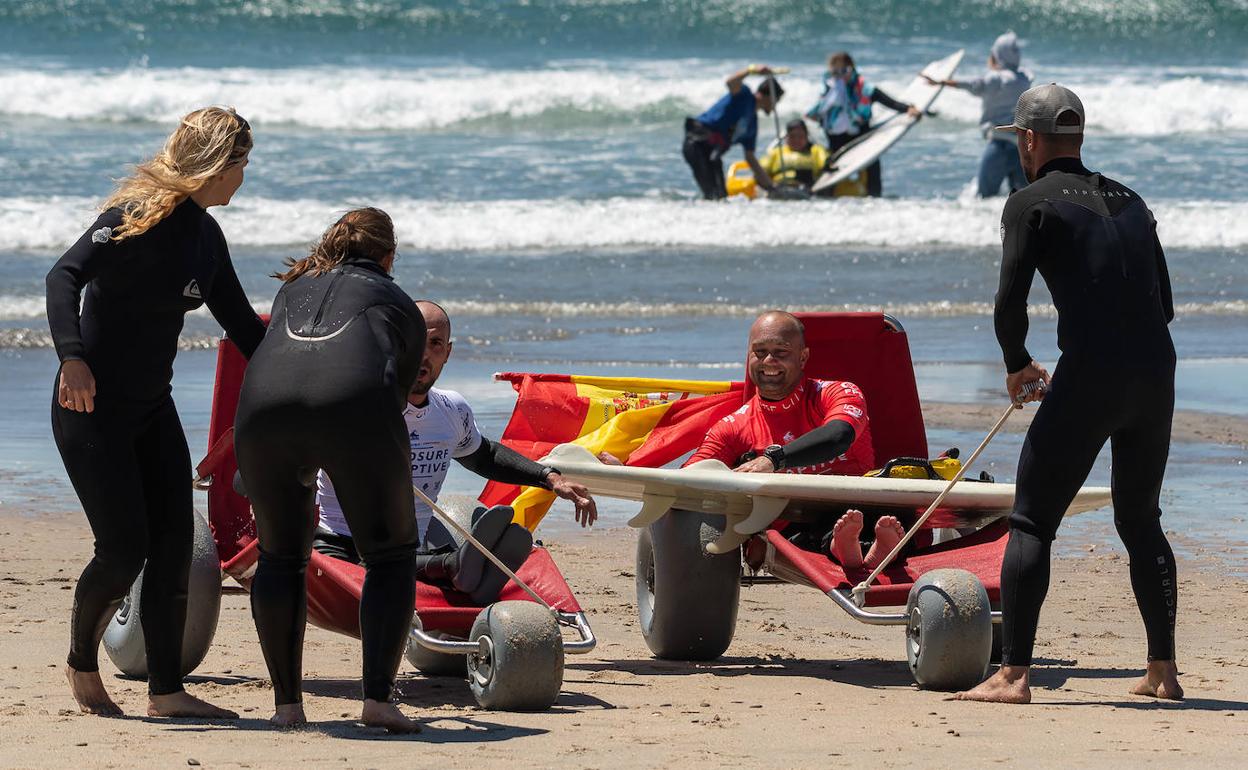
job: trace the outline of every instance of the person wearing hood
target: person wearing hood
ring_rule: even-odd
[[[853,58],[848,52],[841,51],[830,54],[823,84],[824,88],[818,101],[805,113],[805,117],[818,121],[827,138],[829,151],[833,156],[851,142],[871,131],[872,107],[876,102],[897,112],[904,112],[918,119],[922,113],[915,105],[905,103],[893,98],[874,85],[867,82],[857,70]],[[878,159],[866,168],[868,196],[875,197],[882,196],[881,166]]]
[[[1026,186],[1027,182],[1015,144],[1010,138],[993,137],[993,126],[1010,123],[1020,95],[1032,86],[1032,74],[1021,68],[1020,42],[1014,32],[1006,32],[994,41],[988,61],[988,73],[974,79],[936,81],[928,77],[928,82],[965,90],[982,99],[980,127],[989,140],[981,156],[977,180],[977,193],[982,199],[998,195],[1002,182],[1008,180],[1011,192]]]

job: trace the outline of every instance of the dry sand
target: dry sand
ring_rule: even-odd
[[[873,628],[854,623],[815,590],[769,584],[743,589],[736,639],[725,658],[711,665],[664,662],[651,658],[636,627],[633,592],[633,531],[600,530],[551,548],[588,612],[601,644],[593,654],[568,659],[563,691],[554,710],[538,714],[493,713],[478,709],[462,680],[422,678],[405,665],[399,690],[404,709],[425,724],[419,736],[393,737],[357,726],[359,661],[358,642],[310,627],[305,662],[309,730],[283,733],[266,728],[272,698],[244,594],[227,593],[214,647],[190,683],[192,691],[243,712],[238,722],[203,723],[142,718],[106,719],[77,714],[62,676],[73,582],[88,556],[91,541],[80,514],[27,515],[0,512],[0,742],[1,767],[287,767],[374,768],[451,767],[663,767],[1008,766],[1031,767],[1241,766],[1248,755],[1248,594],[1245,582],[1214,574],[1199,558],[1182,561],[1179,638],[1186,703],[1170,704],[1125,694],[1143,664],[1142,628],[1130,597],[1125,560],[1110,552],[1057,560],[1037,650],[1036,703],[1026,707],[955,703],[912,686],[898,628]],[[119,679],[104,658],[105,681],[128,714],[143,713],[145,684]]]

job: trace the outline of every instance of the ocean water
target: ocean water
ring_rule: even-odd
[[[749,319],[766,306],[829,310],[882,309],[902,319],[909,333],[925,400],[999,400],[1000,366],[989,316],[999,260],[998,224],[1002,199],[978,201],[969,194],[980,150],[977,99],[949,90],[935,104],[939,117],[924,121],[884,158],[884,200],[701,203],[679,153],[683,119],[718,98],[725,75],[754,60],[792,67],[780,113],[786,119],[814,101],[826,52],[849,49],[868,79],[898,93],[923,63],[965,47],[960,77],[979,73],[995,35],[1012,28],[1027,41],[1023,60],[1039,82],[1060,81],[1080,93],[1089,114],[1086,163],[1134,187],[1154,208],[1174,283],[1180,407],[1239,415],[1248,409],[1248,2],[1241,0],[1041,1],[562,0],[423,2],[392,0],[13,0],[0,4],[0,413],[0,501],[74,503],[46,427],[48,394],[55,367],[44,319],[43,275],[93,218],[96,205],[129,166],[154,152],[182,113],[209,103],[232,104],[253,123],[256,144],[245,185],[229,208],[216,209],[248,295],[266,309],[277,286],[267,275],[306,247],[343,209],[378,204],[394,216],[401,240],[396,277],[411,294],[440,300],[453,315],[457,343],[447,383],[470,393],[489,432],[501,432],[513,395],[487,375],[504,369],[737,378]],[[1179,445],[1168,516],[1207,535],[1209,510],[1244,509],[1243,451]],[[215,323],[203,312],[189,316],[176,393],[195,453],[203,447],[211,380]],[[1056,357],[1049,299],[1039,284],[1033,291],[1033,350],[1051,364]],[[991,461],[1008,470],[1017,447],[1005,442]],[[456,492],[475,488],[474,480],[454,476]]]

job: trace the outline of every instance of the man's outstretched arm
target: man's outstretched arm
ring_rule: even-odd
[[[553,492],[559,497],[573,502],[576,510],[576,520],[584,526],[592,525],[597,517],[596,504],[589,492],[583,485],[568,481],[555,469],[538,464],[499,442],[483,437],[477,451],[456,460],[469,470],[487,479],[503,483],[544,488]]]

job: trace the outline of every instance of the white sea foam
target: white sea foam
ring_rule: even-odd
[[[439,300],[449,313],[455,316],[491,317],[582,318],[617,318],[634,319],[677,317],[752,317],[773,306],[720,302],[575,302],[552,300],[452,300]],[[926,317],[930,318],[992,316],[994,306],[988,302],[934,300],[885,304],[859,303],[840,303],[788,306],[794,312],[885,312],[904,318]],[[44,318],[44,298],[40,296],[0,295],[0,321],[15,322]],[[1228,300],[1224,301],[1181,303],[1175,307],[1179,316],[1248,316],[1248,300]],[[1056,311],[1051,304],[1038,303],[1028,306],[1030,316],[1042,318],[1056,317]],[[268,312],[271,301],[252,297],[251,302],[257,312]],[[633,327],[621,327],[614,332],[626,336],[637,332]],[[208,311],[201,307],[193,314],[207,318]]]
[[[438,201],[400,198],[369,201],[392,214],[402,249],[456,251],[606,248],[719,248],[818,247],[860,245],[894,247],[937,245],[960,247],[995,247],[999,242],[1000,200],[854,199],[793,204],[738,200],[723,205],[652,198],[617,198],[587,201],[558,199],[474,201]],[[347,206],[318,200],[260,199],[241,196],[234,205],[213,211],[234,246],[302,245],[313,241]],[[62,197],[40,198],[0,198],[0,251],[62,251],[90,225],[95,199]],[[1248,201],[1159,202],[1153,206],[1163,243],[1170,248],[1241,248],[1248,245]]]
[[[664,124],[701,110],[722,93],[721,75],[737,64],[699,60],[628,62],[574,61],[531,70],[446,67],[420,69],[316,67],[276,69],[244,68],[132,68],[120,70],[53,69],[16,66],[0,68],[0,116],[37,116],[65,120],[140,121],[170,122],[194,107],[212,103],[232,104],[256,123],[289,124],[321,129],[431,131],[475,123],[543,128],[635,121]],[[1036,66],[1038,82],[1057,77],[1078,91],[1088,109],[1090,128],[1113,134],[1144,136],[1248,130],[1248,81],[1240,74],[1195,69],[1139,70],[1100,73]],[[818,97],[820,69],[803,66],[785,80],[784,113],[804,109]],[[979,100],[961,91],[944,94],[935,106],[945,119],[974,125],[979,119]],[[889,93],[901,94],[909,73],[876,73]],[[971,77],[975,70],[967,66],[959,77]]]

